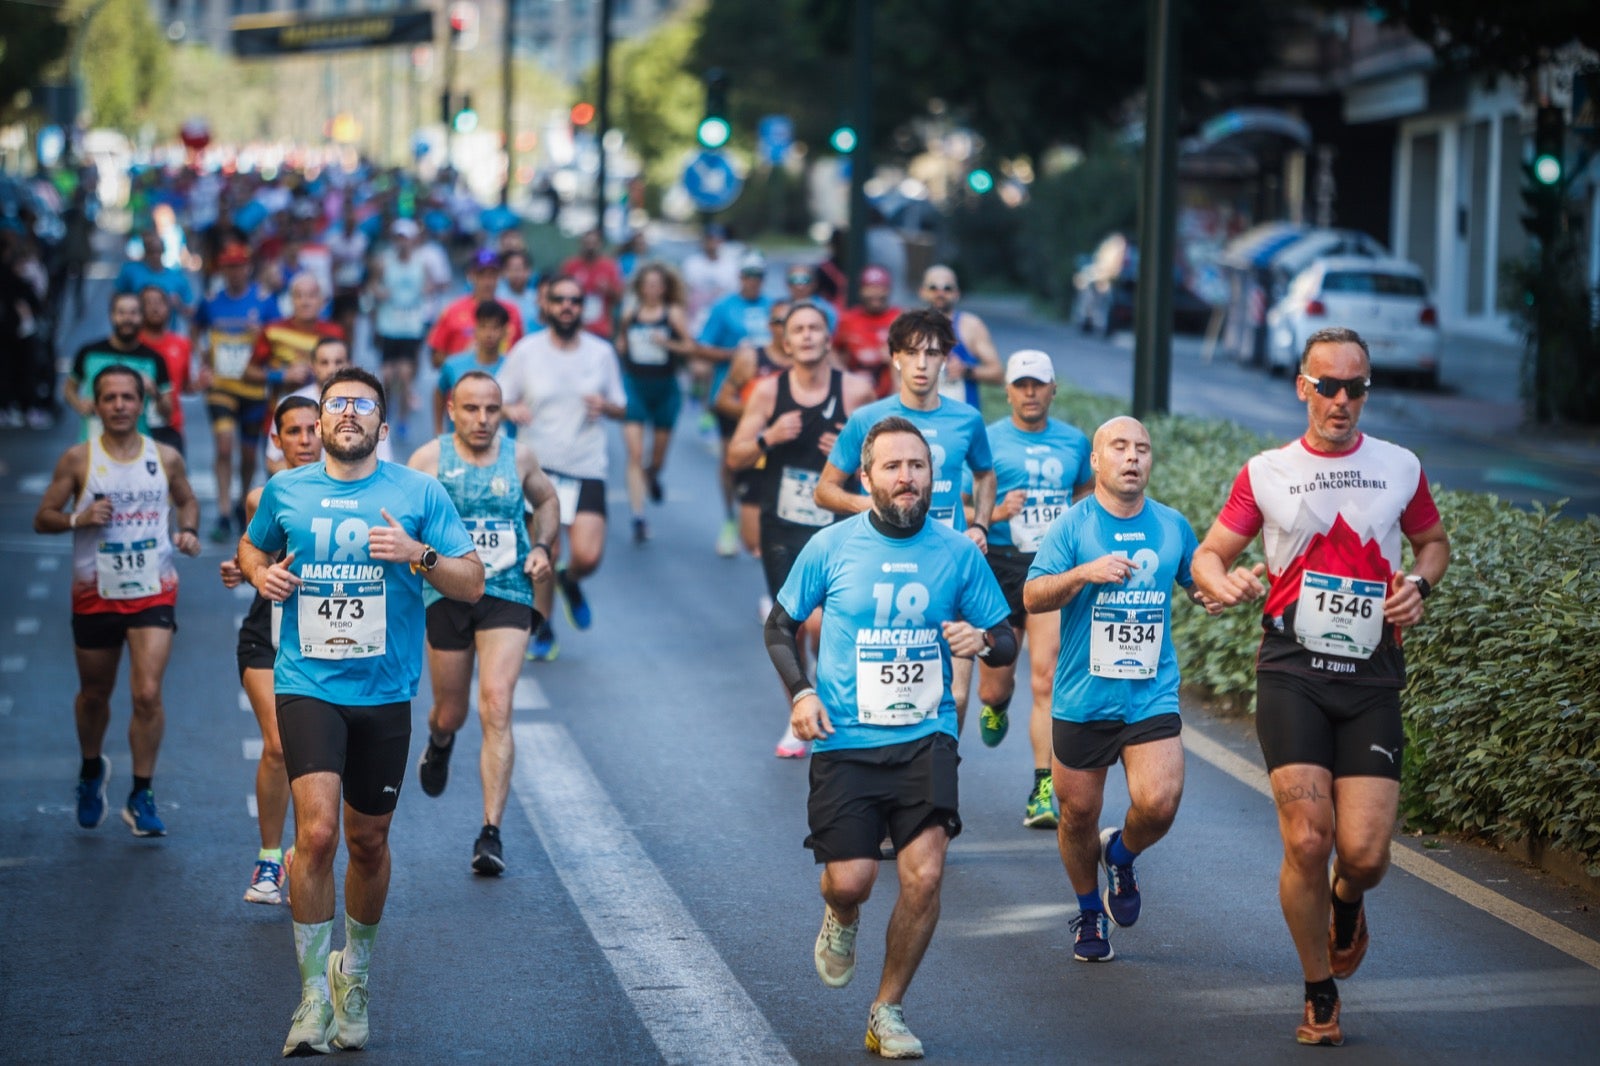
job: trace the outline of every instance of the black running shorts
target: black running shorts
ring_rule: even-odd
[[[1329,769],[1334,777],[1371,776],[1400,780],[1405,742],[1398,688],[1340,683],[1281,671],[1266,671],[1257,673],[1257,733],[1268,771],[1290,764],[1313,764]]]
[[[428,606],[425,614],[427,643],[431,649],[443,651],[461,651],[475,647],[474,634],[480,630],[501,629],[515,629],[527,633],[538,627],[541,617],[533,607],[486,594],[472,605],[449,599],[441,599]]]
[[[766,582],[768,594],[775,599],[786,581],[801,550],[819,530],[762,515],[759,536],[760,560]]]
[[[276,704],[279,729],[289,781],[313,772],[334,772],[342,777],[344,801],[357,811],[374,817],[394,811],[407,768],[411,727],[411,708],[409,702],[353,707],[338,706],[313,697],[294,695],[277,695]]]
[[[73,613],[71,622],[74,646],[87,650],[102,650],[120,647],[125,642],[128,630],[136,628],[163,628],[176,632],[175,607],[171,605],[157,605],[132,613],[101,612],[91,613]]]
[[[1007,620],[1014,628],[1025,629],[1027,621],[1027,613],[1023,601],[1023,590],[1034,556],[1017,552],[1011,547],[990,547],[986,555],[987,562],[1005,598],[1009,612]]]
[[[805,842],[818,864],[862,858],[877,859],[886,833],[898,851],[929,826],[941,826],[953,840],[963,829],[959,815],[957,768],[960,760],[955,739],[941,732],[917,740],[881,748],[836,750],[811,755],[808,821],[810,832]]]
[[[1115,765],[1126,747],[1181,736],[1181,717],[1176,713],[1166,713],[1128,723],[1117,719],[1082,722],[1052,719],[1052,745],[1055,759],[1067,768],[1077,770],[1095,770]]]

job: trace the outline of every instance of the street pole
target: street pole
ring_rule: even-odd
[[[454,95],[457,40],[454,30],[447,26],[443,74],[444,84],[441,111],[444,128],[445,166],[453,168],[454,113],[455,103]]]
[[[505,175],[500,194],[500,205],[508,205],[515,164],[513,108],[514,91],[513,78],[513,29],[516,0],[504,0],[504,24],[502,44],[502,134],[506,163]]]
[[[613,0],[600,0],[599,66],[596,108],[598,147],[598,159],[596,185],[597,228],[604,238],[605,229],[606,193],[606,136],[609,130],[609,114],[610,60]]]
[[[1148,0],[1149,24],[1147,39],[1147,94],[1139,246],[1140,254],[1132,408],[1137,418],[1170,410],[1171,344],[1174,275],[1177,165],[1176,122],[1177,103],[1176,74],[1177,25],[1173,15],[1174,0]]]
[[[873,89],[873,0],[856,0],[853,39],[853,78],[854,98],[853,115],[856,143],[849,157],[851,172],[849,217],[848,286],[850,305],[860,303],[860,273],[866,265],[868,214],[865,184],[871,172],[873,131],[872,103]]]

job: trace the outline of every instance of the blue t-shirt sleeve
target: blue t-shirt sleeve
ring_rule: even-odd
[[[177,277],[177,285],[175,289],[175,293],[183,304],[190,304],[194,302],[194,294],[193,287],[186,274],[179,273]]]
[[[852,414],[839,434],[827,461],[846,474],[855,474],[859,468],[862,444],[865,432],[865,421],[857,414]]]
[[[442,555],[449,558],[461,557],[473,551],[475,547],[453,502],[438,482],[428,479],[425,488],[426,496],[422,539]]]
[[[256,510],[248,527],[247,534],[252,544],[262,551],[273,554],[286,547],[287,539],[281,526],[276,520],[276,511],[279,505],[281,481],[269,479],[264,488]]]
[[[1182,545],[1182,551],[1176,576],[1177,583],[1186,589],[1194,587],[1191,567],[1193,555],[1199,545],[1191,523],[1180,514],[1174,513],[1174,521],[1179,528]]]
[[[119,294],[137,292],[137,287],[134,278],[135,263],[126,263],[119,269],[114,282],[114,291]]]
[[[728,309],[726,303],[720,302],[713,306],[698,338],[700,343],[712,347],[733,347],[739,338],[728,339]]]
[[[777,602],[793,620],[806,620],[822,602],[826,587],[823,569],[823,554],[816,544],[819,538],[813,537],[802,549],[777,597]]]
[[[967,465],[972,471],[981,473],[992,470],[995,466],[986,428],[979,414],[974,409],[972,417],[972,434],[967,453]]]
[[[965,569],[960,609],[962,618],[977,628],[990,629],[1009,618],[1010,609],[992,571],[975,545],[968,541],[971,551],[961,550],[965,563]]]
[[[1076,552],[1067,532],[1072,524],[1065,516],[1051,523],[1046,532],[1027,574],[1027,580],[1066,572],[1077,565]]]

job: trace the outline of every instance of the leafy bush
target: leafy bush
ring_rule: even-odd
[[[1491,495],[1435,488],[1434,494],[1451,539],[1451,568],[1428,603],[1425,621],[1405,637],[1409,677],[1403,705],[1408,742],[1402,798],[1404,816],[1414,828],[1482,833],[1513,839],[1534,836],[1579,856],[1592,876],[1600,876],[1600,520],[1563,518],[1553,509],[1519,510]],[[1149,494],[1184,513],[1203,540],[1242,464],[1255,452],[1284,443],[1221,421],[1162,415],[1149,421],[1155,460]],[[1236,707],[1254,709],[1254,658],[1260,635],[1258,610],[1234,609],[1215,619],[1198,610],[1174,610],[1173,633],[1186,684]],[[1118,401],[1062,387],[1054,413],[1087,432],[1126,408]],[[984,406],[990,421],[1007,413],[999,390],[990,390]],[[1240,563],[1261,562],[1258,537]]]

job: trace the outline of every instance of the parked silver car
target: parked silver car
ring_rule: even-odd
[[[1294,277],[1285,296],[1268,311],[1268,368],[1274,373],[1296,369],[1304,342],[1311,333],[1330,326],[1344,326],[1356,330],[1368,342],[1373,372],[1398,372],[1409,376],[1426,388],[1438,387],[1441,345],[1438,315],[1420,267],[1403,260],[1340,256],[1317,260]]]

